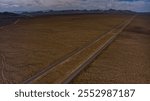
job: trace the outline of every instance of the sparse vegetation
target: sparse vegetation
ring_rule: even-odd
[[[113,84],[119,83],[129,84],[127,83],[133,84],[138,83],[136,84],[150,83],[150,51],[149,53],[150,47],[150,27],[149,29],[150,24],[150,20],[148,15],[138,15],[134,21],[124,30],[116,40],[116,41],[109,46],[103,53],[90,65],[77,76],[72,82],[73,83],[99,83],[103,84],[101,83],[107,84],[105,83]]]
[[[89,43],[90,41],[103,34],[111,29],[115,26],[119,24],[126,19],[130,17],[130,15],[116,14],[87,14],[89,15],[84,14],[82,15],[72,15],[50,16],[46,16],[36,17],[25,19],[20,20],[17,24],[13,24],[4,28],[0,29],[0,54],[5,54],[5,64],[7,64],[7,66],[2,66],[2,64],[0,64],[1,70],[0,68],[1,73],[4,69],[5,70],[3,73],[7,79],[11,83],[20,83],[33,75],[34,75],[39,71],[51,64],[55,61],[76,49],[81,47],[85,44]],[[3,82],[3,78],[1,75],[0,79],[0,83],[9,83],[7,82]],[[4,62],[1,56],[0,60]]]

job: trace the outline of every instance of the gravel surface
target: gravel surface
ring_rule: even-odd
[[[128,84],[126,83],[132,84],[139,83],[141,84],[146,83],[150,83],[150,30],[149,25],[150,27],[150,21],[149,16],[143,16],[139,15],[118,37],[102,54],[98,56],[96,60],[78,75],[71,83],[98,83],[103,84],[107,83],[110,84],[114,83],[121,84],[119,83]]]
[[[25,19],[21,19],[17,24],[13,24],[9,26],[0,28],[0,83],[18,83],[22,82],[50,65],[54,62],[63,57],[67,54],[79,48],[95,39],[98,36],[100,36],[111,29],[115,26],[119,24],[123,21],[130,16],[107,14],[92,14],[86,15],[72,15],[52,16],[46,16],[36,17]]]

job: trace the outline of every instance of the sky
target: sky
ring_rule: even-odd
[[[32,11],[49,10],[66,10],[77,9],[81,10],[85,9],[89,10],[98,9],[109,9],[126,10],[130,10],[140,12],[150,12],[150,0],[0,0],[0,12],[7,11]]]

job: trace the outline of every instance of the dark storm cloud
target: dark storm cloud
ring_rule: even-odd
[[[150,0],[0,0],[0,9],[1,11],[8,10],[28,10],[32,11],[37,10],[42,10],[51,9],[55,10],[70,9],[107,9],[111,8],[120,9],[125,9],[139,11],[150,11]]]

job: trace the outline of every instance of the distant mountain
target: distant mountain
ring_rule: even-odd
[[[30,12],[23,12],[22,15],[30,16],[34,16],[47,15],[61,15],[74,14],[82,14],[95,13],[101,13],[104,11],[102,10],[66,10],[56,11],[50,10],[48,11],[44,11]]]
[[[115,13],[122,14],[133,14],[138,12],[134,12],[129,10],[121,10],[109,9],[110,10],[106,10],[105,13],[112,13],[117,14]]]
[[[14,13],[6,12],[0,13],[0,18],[7,18],[12,17],[10,18],[15,17],[23,17],[27,16],[30,17],[35,16],[50,15],[63,15],[78,14],[134,14],[138,12],[134,12],[129,10],[117,10],[113,9],[105,10],[101,10],[97,9],[99,10],[63,10],[57,11],[51,10],[43,11],[29,12],[20,12],[16,13],[18,12]],[[146,14],[150,14],[150,13],[148,13]]]
[[[21,15],[15,13],[7,12],[1,12],[0,14],[0,18],[4,18],[15,17],[21,17]]]
[[[110,9],[108,10],[68,10],[54,11],[53,10],[45,11],[30,12],[23,12],[22,15],[30,16],[34,16],[49,15],[61,15],[76,14],[100,14],[104,13],[109,14],[107,13],[119,14],[117,13],[121,14],[126,13],[131,14],[136,13],[128,10],[118,10]]]
[[[23,18],[23,16],[18,14],[7,12],[1,12],[0,15],[0,27],[3,26],[9,25],[10,24],[17,20],[17,19],[22,18]]]

